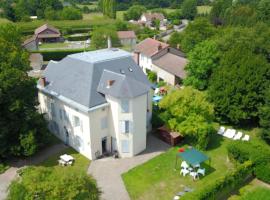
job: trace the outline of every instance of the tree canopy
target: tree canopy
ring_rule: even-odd
[[[173,91],[163,98],[159,104],[159,107],[164,110],[163,116],[167,116],[165,117],[165,121],[170,129],[178,132],[182,134],[188,138],[199,148],[203,149],[207,148],[208,143],[210,139],[211,134],[215,132],[214,123],[213,124],[214,116],[214,109],[212,104],[207,101],[206,94],[190,87],[185,87],[184,89],[178,90]]]
[[[219,57],[220,57],[217,45],[215,41],[210,40],[210,41],[206,40],[196,45],[194,49],[189,52],[188,57],[189,62],[185,68],[185,71],[186,69],[188,75],[184,82],[185,85],[190,85],[197,89],[202,90],[206,89],[208,87],[209,83],[208,83],[210,78],[213,71],[213,70],[217,68],[219,63]]]
[[[143,13],[147,11],[145,7],[140,5],[135,5],[131,7],[130,7],[124,15],[125,20],[138,20],[141,16]]]
[[[41,115],[37,113],[36,107],[38,103],[37,98],[36,81],[33,79],[28,77],[26,72],[29,68],[28,54],[20,47],[21,41],[19,30],[14,26],[9,24],[0,27],[0,105],[1,109],[0,114],[0,157],[6,157],[10,155],[21,155],[28,156],[34,154],[41,146],[45,145],[49,138],[46,124]]]
[[[181,8],[182,12],[182,16],[187,19],[193,20],[197,14],[197,0],[185,0],[182,5]]]

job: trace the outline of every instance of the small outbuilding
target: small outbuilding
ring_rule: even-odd
[[[130,46],[132,51],[135,47],[136,45],[136,36],[134,31],[118,31],[117,34],[120,41],[121,45],[126,46]]]

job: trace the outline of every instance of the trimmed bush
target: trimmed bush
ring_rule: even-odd
[[[212,183],[199,188],[193,192],[192,193],[188,193],[182,197],[181,198],[181,199],[186,200],[194,199],[199,200],[213,200],[218,199],[220,193],[224,192],[227,190],[233,190],[238,186],[245,181],[245,179],[252,175],[253,165],[251,161],[248,161],[240,165],[233,171],[228,173],[223,177],[219,178],[219,179]]]
[[[254,171],[257,178],[263,181],[270,183],[270,155],[269,148],[268,148],[262,144],[253,142],[248,142],[250,143],[238,141],[240,142],[238,142],[230,143],[227,148],[228,150],[228,154],[230,158],[242,163],[248,160],[252,161],[254,164]]]
[[[65,37],[68,41],[84,41],[90,38],[90,35],[88,34],[86,35],[73,36],[69,36]]]
[[[33,52],[33,53],[37,52],[35,53],[41,53],[43,56],[44,61],[48,61],[53,60],[58,61],[62,59],[68,55],[71,54],[82,52],[85,50],[83,49],[72,49],[68,50],[64,50],[48,51],[37,51]]]

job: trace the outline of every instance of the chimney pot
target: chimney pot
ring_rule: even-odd
[[[109,87],[113,85],[115,81],[116,80],[108,80],[107,83],[107,87]]]

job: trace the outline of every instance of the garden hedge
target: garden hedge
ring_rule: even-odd
[[[48,61],[53,60],[58,61],[62,59],[68,55],[71,54],[82,52],[85,50],[83,49],[71,49],[69,50],[63,50],[47,51],[34,51],[31,53],[41,53],[43,56],[44,61]],[[87,50],[89,50],[88,48]]]
[[[227,150],[228,148],[228,154],[230,158],[242,163],[249,160],[253,162],[254,164],[254,172],[257,178],[263,181],[270,183],[270,152],[268,147],[261,143],[255,142],[244,142],[238,141],[240,142],[235,142],[228,145]]]
[[[223,177],[222,177],[211,183],[195,190],[194,192],[188,193],[182,197],[181,198],[181,199],[186,200],[194,199],[199,200],[213,200],[218,199],[219,195],[229,190],[229,191],[233,190],[240,185],[250,176],[251,176],[253,169],[253,165],[251,161],[247,161],[242,164],[238,166],[235,170],[228,173]]]
[[[74,36],[68,36],[64,38],[67,39],[69,41],[84,41],[90,38],[90,34],[86,35]]]

